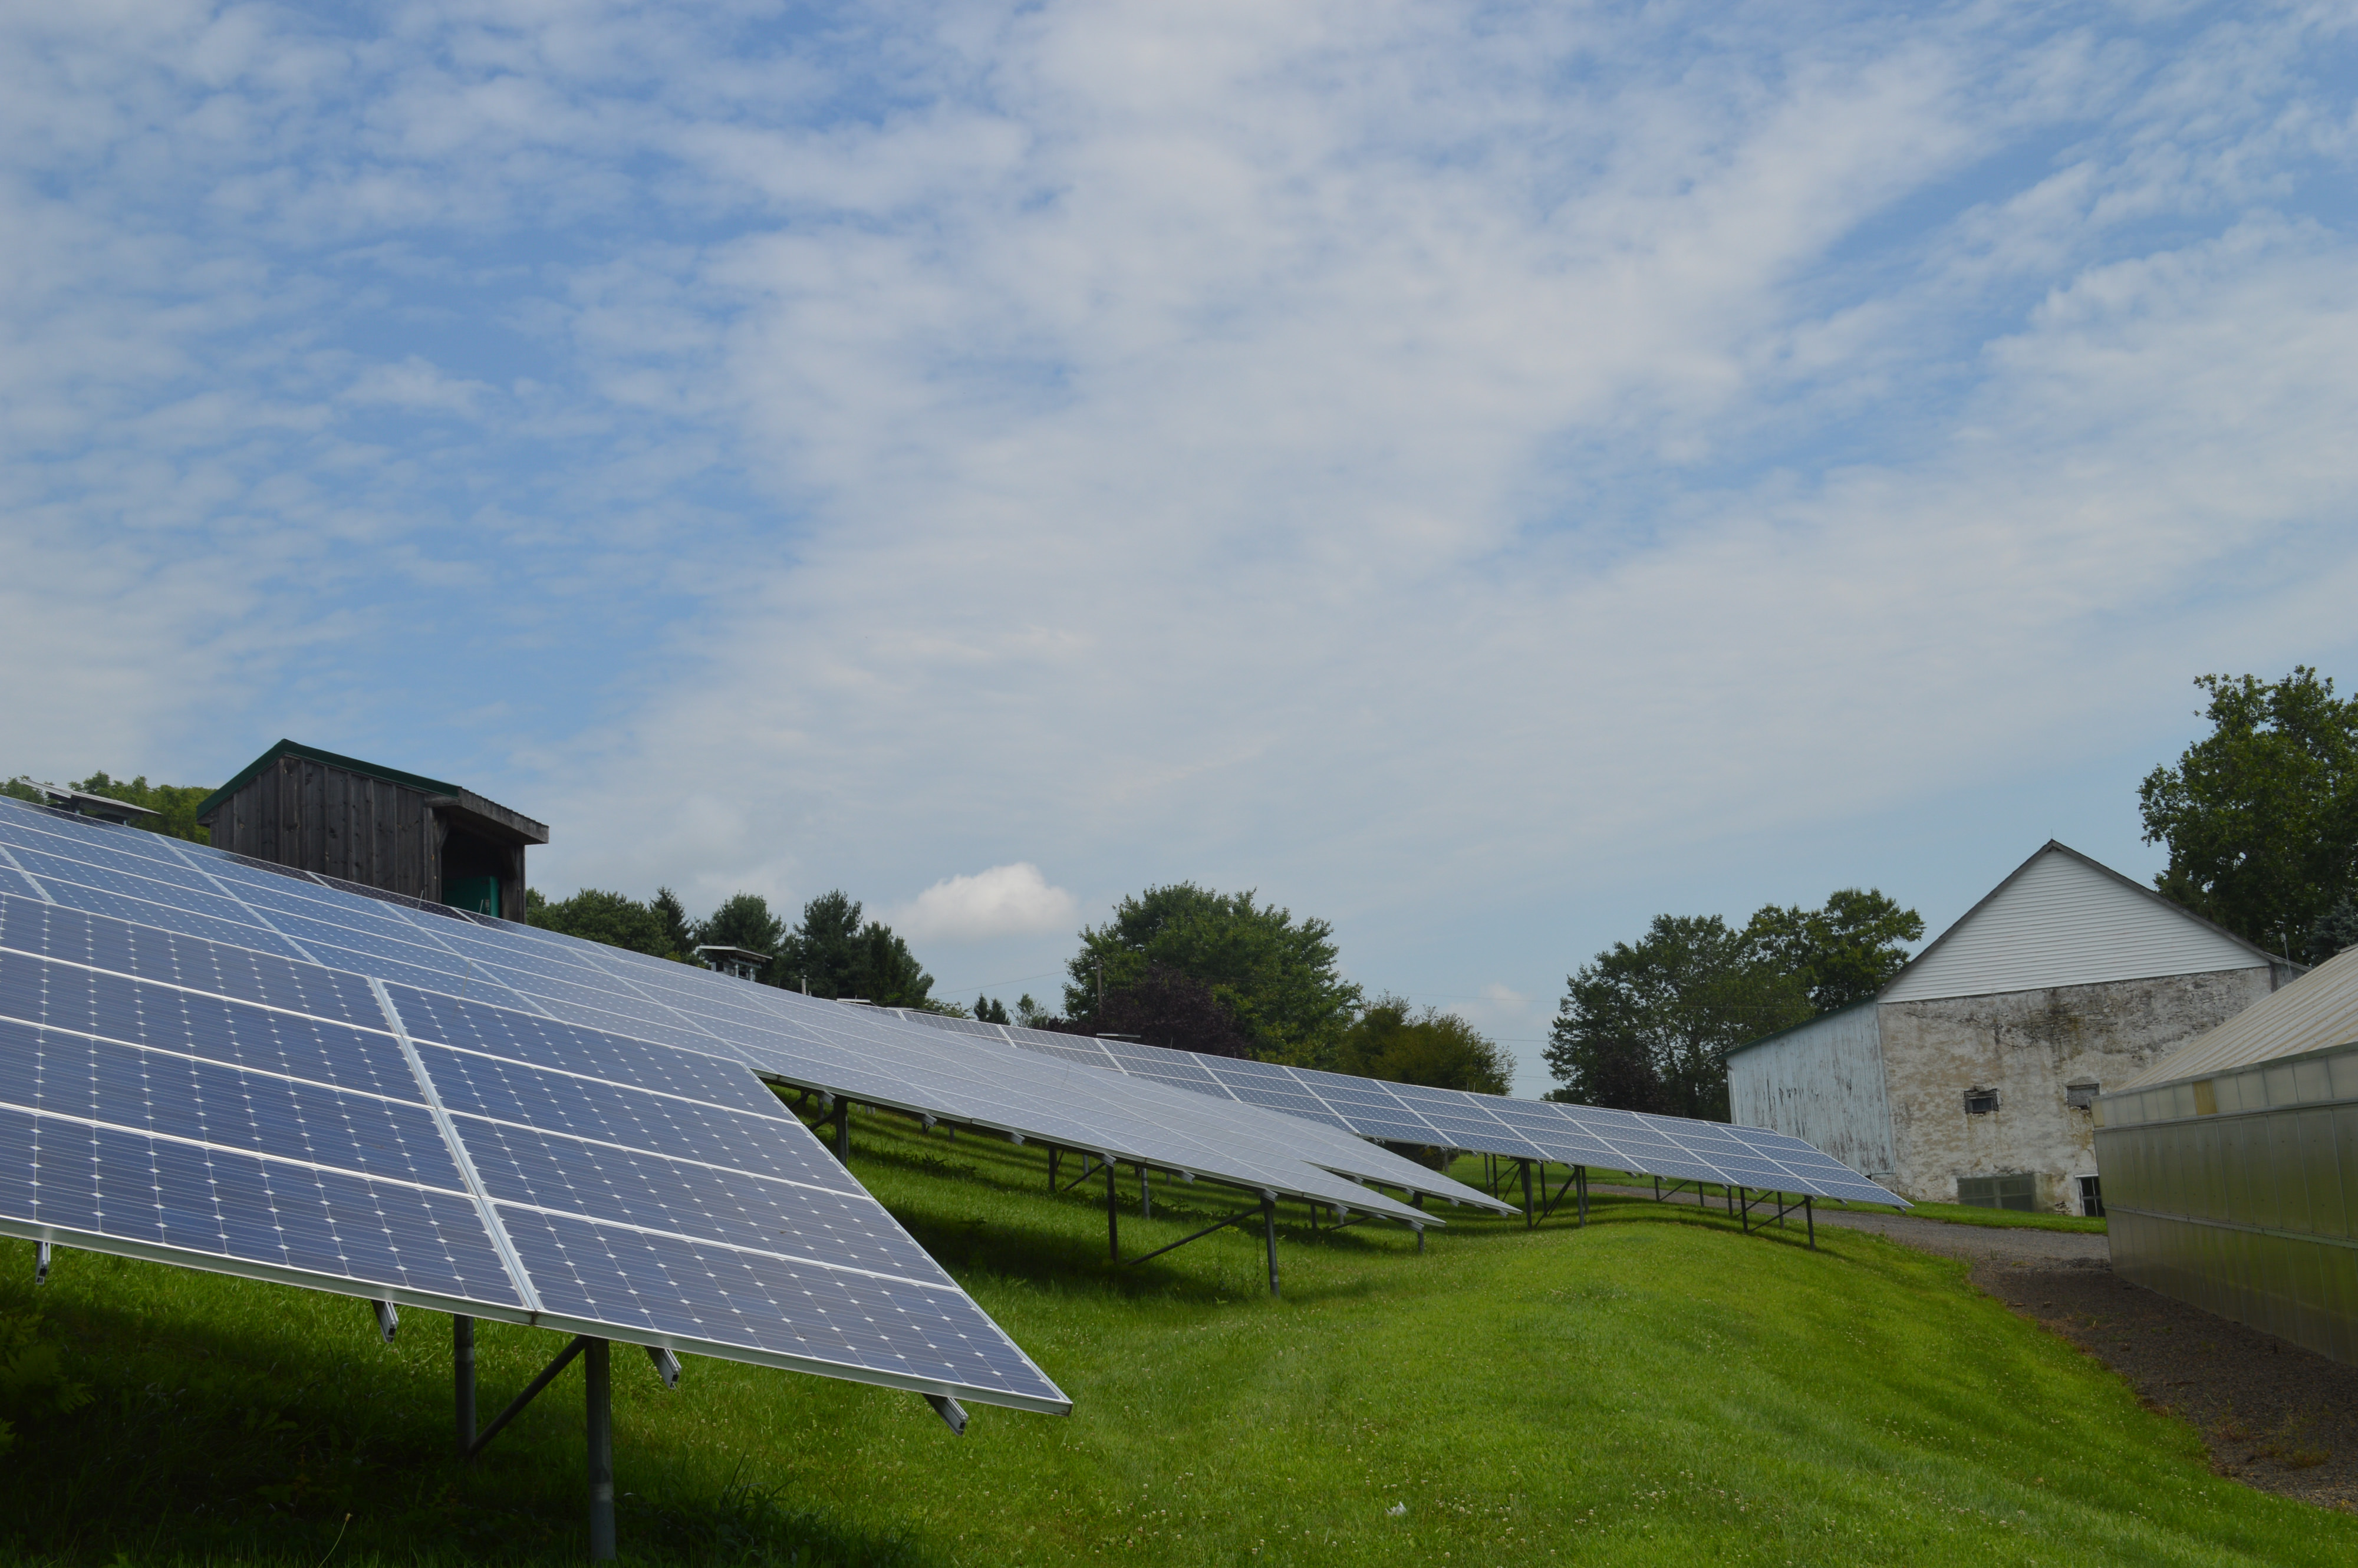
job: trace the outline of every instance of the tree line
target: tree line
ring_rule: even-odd
[[[557,902],[529,892],[527,920],[547,929],[687,962],[700,945],[768,953],[760,980],[822,997],[847,998],[1416,1083],[1504,1094],[1513,1079],[1508,1054],[1461,1018],[1390,994],[1369,995],[1344,977],[1330,925],[1238,893],[1175,881],[1122,899],[1104,923],[1081,929],[1056,1008],[1023,995],[1012,1010],[984,995],[968,1007],[933,995],[935,982],[903,939],[838,889],[807,902],[792,927],[757,894],[740,892],[698,921],[667,887],[645,902],[591,888]],[[1873,997],[1898,970],[1925,930],[1920,915],[1876,889],[1848,888],[1814,908],[1767,904],[1737,926],[1716,915],[1657,915],[1635,942],[1617,942],[1569,977],[1543,1054],[1561,1100],[1719,1119],[1727,1117],[1726,1055],[1735,1047]],[[2139,785],[2144,838],[2169,850],[2158,892],[2270,952],[2313,964],[2358,943],[2358,705],[2306,665],[2272,683],[2250,675],[2200,676],[2209,731]],[[70,786],[157,810],[142,827],[203,842],[192,813],[207,789],[116,780],[101,772]],[[41,798],[22,776],[1,787],[20,798]]]

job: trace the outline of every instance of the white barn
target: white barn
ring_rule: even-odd
[[[2299,972],[2295,968],[2076,851],[2050,840],[1912,960],[1875,998],[1739,1048],[1728,1058],[1732,1120],[1798,1135],[1909,1198],[2074,1213],[2102,1213],[2092,1108],[2098,1092],[2139,1076],[2178,1046],[2233,1017]]]

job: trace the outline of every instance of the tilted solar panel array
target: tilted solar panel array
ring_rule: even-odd
[[[0,801],[0,1229],[19,1236],[1018,1408],[1064,1411],[1070,1402],[739,1061],[568,1019],[504,980],[561,972],[564,961],[430,906],[398,907],[252,867],[219,852]],[[500,976],[472,953],[505,955]],[[447,926],[470,954],[428,931]]]
[[[1065,1061],[1281,1111],[1369,1139],[1801,1195],[1907,1206],[1905,1200],[1847,1168],[1799,1138],[1761,1129],[1656,1115],[1428,1087],[1011,1025],[985,1025],[1018,1047]]]
[[[1297,1159],[1238,1119],[1188,1126],[1148,1095],[1085,1079],[1077,1088],[1031,1054],[1010,1049],[985,1057],[888,1015],[736,981],[711,972],[247,860],[224,852],[25,807],[48,821],[40,839],[1,850],[19,870],[59,882],[61,899],[122,918],[291,953],[424,990],[448,991],[598,1030],[741,1062],[768,1077],[870,1103],[889,1105],[1288,1196],[1365,1209],[1420,1224],[1438,1221]]]
[[[1325,1120],[1308,1120],[1236,1098],[1219,1098],[1184,1090],[1167,1076],[1147,1074],[1126,1075],[1126,1084],[1156,1095],[1163,1116],[1184,1117],[1191,1107],[1217,1107],[1229,1126],[1244,1120],[1258,1137],[1306,1162],[1361,1181],[1397,1186],[1412,1193],[1510,1213],[1515,1207]],[[1005,1050],[1012,1042],[999,1025],[896,1008],[888,1011],[905,1022],[966,1036]],[[1082,1057],[1076,1065],[1103,1065]],[[1018,1054],[1042,1054],[1019,1049]]]

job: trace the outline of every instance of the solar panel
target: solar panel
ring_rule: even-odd
[[[0,838],[32,892],[0,889],[0,1230],[45,1240],[1017,1408],[1065,1411],[1070,1402],[740,1062],[574,1025],[537,1011],[450,994],[472,961],[441,943],[367,930],[367,909],[324,913],[346,893],[320,886],[322,914],[262,908],[200,884],[221,857],[136,832],[60,820],[7,803]],[[432,991],[316,962],[315,947],[369,958],[368,946],[416,946],[423,960],[377,963],[436,979]],[[188,914],[238,931],[239,942],[81,906],[105,898]],[[427,916],[397,910],[396,928],[424,934]]]
[[[1767,1130],[1640,1113],[1404,1085],[1276,1064],[1243,1062],[1130,1042],[1108,1042],[1011,1025],[994,1027],[1020,1048],[1132,1076],[1198,1087],[1197,1071],[1211,1081],[1203,1090],[1373,1139],[1569,1164],[1596,1165],[1642,1174],[1905,1206],[1905,1200],[1835,1162],[1802,1140]]]
[[[1271,1119],[1250,1093],[1230,1096],[1207,1066],[1191,1063],[1186,1070],[1153,1071],[1175,1054],[1165,1052],[1156,1056],[1137,1056],[1138,1068],[1126,1075],[1129,1084],[1181,1091],[1156,1102],[1166,1124],[1178,1118],[1194,1127],[1208,1125],[1259,1146],[1357,1181],[1378,1183],[1451,1201],[1503,1211],[1512,1207],[1486,1194],[1370,1143],[1344,1129],[1339,1121],[1305,1127],[1298,1118]],[[897,1017],[1005,1046],[1012,1044],[999,1026],[896,1010]],[[1155,1050],[1079,1036],[1051,1036],[1098,1049],[1095,1064],[1088,1064],[1088,1052],[1050,1053],[1065,1061],[1076,1055],[1087,1065],[1103,1065],[1109,1059],[1103,1047]],[[1202,1059],[1225,1065],[1228,1059]]]
[[[1297,1158],[1248,1127],[1199,1119],[1184,1129],[1147,1099],[1159,1086],[1119,1080],[1077,1098],[1033,1053],[978,1051],[878,1011],[812,1000],[694,968],[481,917],[374,896],[202,847],[29,811],[0,836],[0,843],[49,858],[49,896],[70,900],[131,899],[142,922],[187,930],[376,977],[421,993],[468,996],[597,1032],[722,1058],[779,1082],[975,1125],[1282,1195],[1359,1208],[1421,1224],[1435,1220]],[[114,892],[92,885],[113,877]]]

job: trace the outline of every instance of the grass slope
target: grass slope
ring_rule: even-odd
[[[732,1562],[1021,1563],[2342,1563],[2358,1558],[2358,1522],[2213,1478],[2190,1430],[2146,1410],[2101,1368],[1970,1291],[1959,1267],[1861,1234],[1821,1228],[1818,1253],[1686,1206],[1602,1199],[1585,1232],[1451,1212],[1423,1256],[1396,1229],[1280,1227],[1285,1299],[1269,1300],[1259,1235],[1232,1229],[1135,1270],[1108,1268],[1101,1185],[1051,1198],[1038,1152],[856,1117],[856,1170],[1076,1400],[1069,1420],[980,1408],[958,1440],[914,1396],[698,1359],[668,1394],[634,1351],[616,1354],[616,1458],[625,1558]],[[361,1303],[81,1254],[65,1254],[38,1300],[43,1328],[96,1397],[79,1411],[27,1420],[0,1469],[0,1546],[13,1561],[572,1561],[583,1547],[579,1373],[569,1372],[468,1472],[450,1463],[446,1322],[414,1312],[386,1348]],[[1232,1195],[1158,1183],[1155,1221],[1141,1222],[1125,1180],[1124,1249],[1141,1251],[1239,1206]],[[557,1335],[484,1325],[481,1363],[486,1416],[561,1345]],[[32,1309],[29,1247],[0,1243],[0,1312]]]

